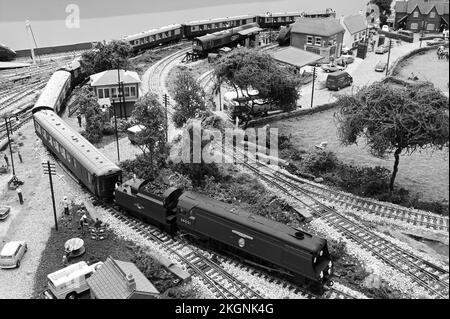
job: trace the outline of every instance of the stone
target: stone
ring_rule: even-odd
[[[314,181],[314,182],[319,183],[323,183],[324,181],[324,179],[320,177],[319,178],[315,178]]]
[[[363,283],[364,286],[370,289],[380,289],[381,285],[382,284],[381,279],[378,275],[373,274],[369,274],[371,275],[367,276]]]

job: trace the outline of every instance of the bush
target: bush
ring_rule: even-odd
[[[336,156],[333,152],[329,151],[320,151],[316,152],[313,152],[307,155],[303,160],[302,165],[313,174],[318,174],[325,173],[331,171],[336,168],[338,161]]]
[[[102,133],[105,135],[111,135],[115,134],[115,127],[109,123],[105,123],[103,127]]]
[[[346,250],[346,246],[345,242],[341,241],[342,240],[336,241],[332,240],[328,240],[328,245],[329,251],[332,257],[332,261],[336,261],[342,258],[345,254]]]
[[[121,167],[125,174],[130,174],[128,175],[136,174],[137,177],[147,180],[148,179],[153,180],[156,175],[156,171],[153,167],[152,163],[148,158],[143,155],[139,155],[133,160],[127,160],[120,163],[120,167]]]
[[[97,131],[91,130],[93,131],[87,132],[85,131],[80,134],[85,137],[89,142],[93,143],[97,143],[101,141],[103,137],[101,131]]]

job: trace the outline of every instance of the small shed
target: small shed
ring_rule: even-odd
[[[91,299],[157,299],[160,293],[133,263],[123,261],[115,260],[111,257],[109,257],[104,263],[87,281],[91,291]]]

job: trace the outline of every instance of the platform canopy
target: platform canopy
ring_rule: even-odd
[[[263,30],[264,29],[262,29],[258,27],[251,27],[253,28],[246,29],[238,32],[238,34],[239,34],[243,36],[250,35],[248,34],[258,33]]]
[[[293,47],[290,46],[284,49],[279,50],[271,54],[275,60],[279,62],[291,65],[300,68],[310,64],[315,63],[323,59],[324,57],[311,52]]]

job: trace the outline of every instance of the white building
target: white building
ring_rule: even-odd
[[[360,14],[353,15],[343,16],[339,19],[341,24],[345,30],[343,43],[345,47],[352,48],[357,48],[359,43],[366,41],[367,21],[364,15]]]

